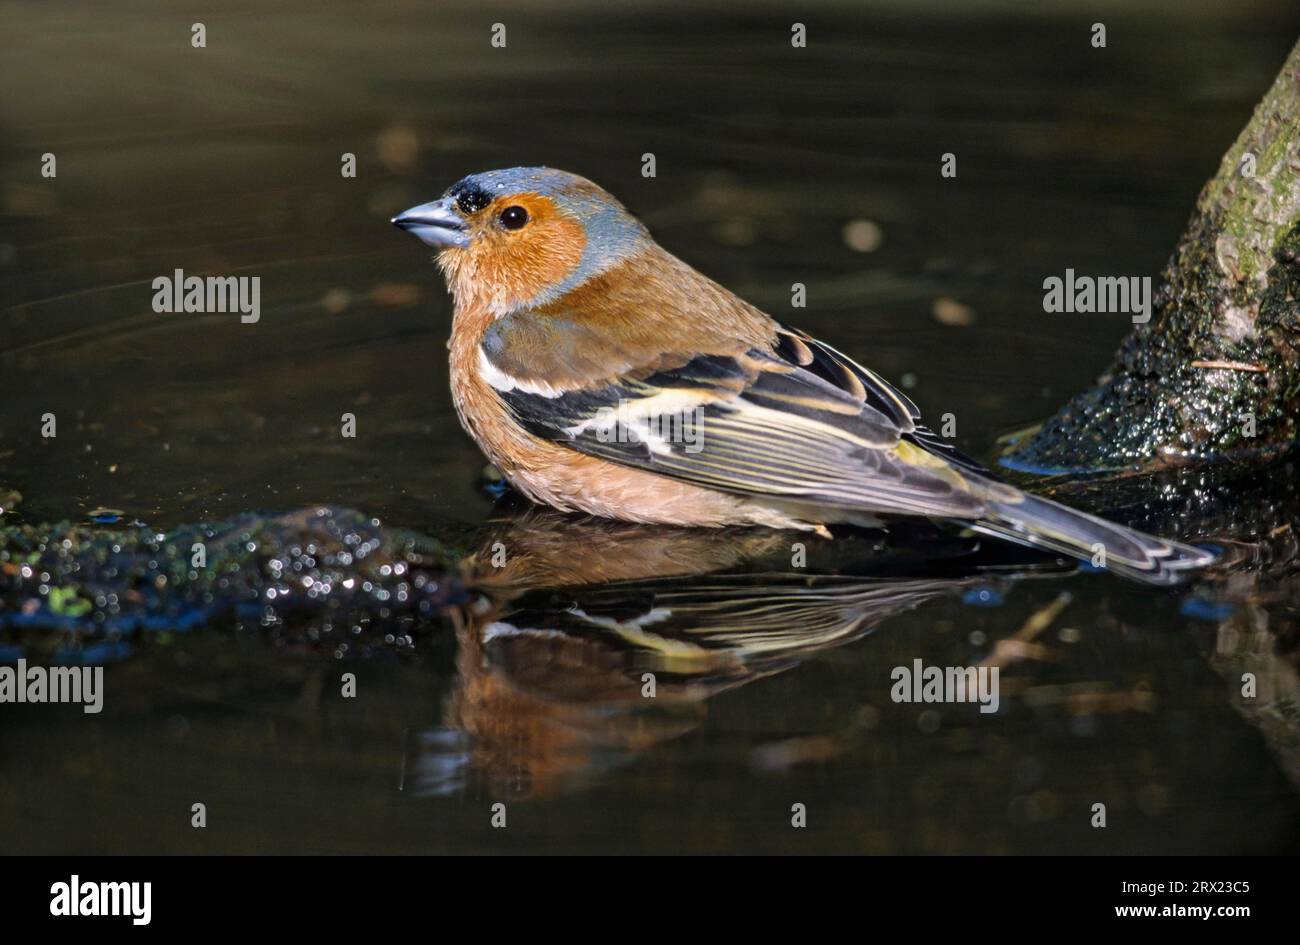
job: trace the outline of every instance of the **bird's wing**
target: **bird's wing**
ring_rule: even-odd
[[[984,467],[922,424],[920,411],[908,397],[881,377],[835,349],[799,330],[782,325],[777,335],[776,353],[787,361],[801,366],[836,386],[853,394],[887,415],[898,425],[904,439],[971,472],[989,475]]]
[[[503,322],[482,345],[483,373],[523,427],[532,434],[596,457],[730,493],[874,512],[965,518],[979,517],[986,506],[958,467],[964,463],[931,451],[922,438],[931,435],[916,423],[918,413],[912,402],[869,371],[805,335],[780,329],[770,349],[750,348],[732,353],[673,355],[670,338],[662,339],[668,353],[655,356],[645,368],[627,369],[617,377],[594,379],[596,357],[589,338],[560,348],[532,343],[538,327]],[[566,369],[537,363],[549,357],[564,357]],[[587,379],[557,384],[541,380],[580,375]],[[619,353],[611,351],[604,363],[619,363]]]

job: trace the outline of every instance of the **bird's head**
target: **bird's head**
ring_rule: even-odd
[[[471,174],[451,186],[441,198],[404,211],[391,222],[439,250],[438,260],[457,303],[484,304],[497,316],[549,303],[650,245],[648,231],[614,197],[587,179],[561,171],[538,167],[521,167]]]

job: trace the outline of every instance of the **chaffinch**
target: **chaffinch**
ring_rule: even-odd
[[[391,221],[435,248],[455,303],[450,349],[452,398],[463,426],[513,486],[534,502],[614,519],[685,526],[761,526],[819,531],[831,523],[880,524],[879,516],[909,515],[959,521],[983,533],[1102,564],[1116,573],[1164,584],[1214,560],[1211,552],[1140,533],[1008,486],[921,424],[917,406],[879,375],[803,332],[783,325],[665,251],[614,197],[584,177],[540,167],[489,171],[464,177],[439,199],[402,212]]]

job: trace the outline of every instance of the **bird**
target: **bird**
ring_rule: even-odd
[[[879,374],[805,332],[780,322],[662,248],[641,221],[604,189],[582,176],[547,167],[516,167],[469,174],[432,201],[401,212],[390,222],[433,248],[454,303],[449,349],[451,396],[462,427],[514,488],[537,504],[614,520],[698,528],[759,527],[830,534],[830,525],[879,527],[898,517],[924,517],[1068,557],[1146,583],[1171,585],[1215,561],[1213,550],[1148,535],[1008,485],[925,426],[914,402]]]

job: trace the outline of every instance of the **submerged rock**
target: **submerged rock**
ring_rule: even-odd
[[[53,526],[10,525],[0,528],[0,628],[9,640],[2,655],[13,659],[36,647],[58,661],[79,662],[125,656],[132,636],[142,631],[182,631],[223,621],[281,628],[310,616],[314,635],[378,628],[391,631],[417,619],[433,615],[462,599],[461,583],[454,573],[454,557],[443,545],[415,533],[384,527],[378,520],[348,509],[321,507],[274,516],[247,514],[229,522],[186,525],[162,534],[140,523],[127,526],[61,523]]]

